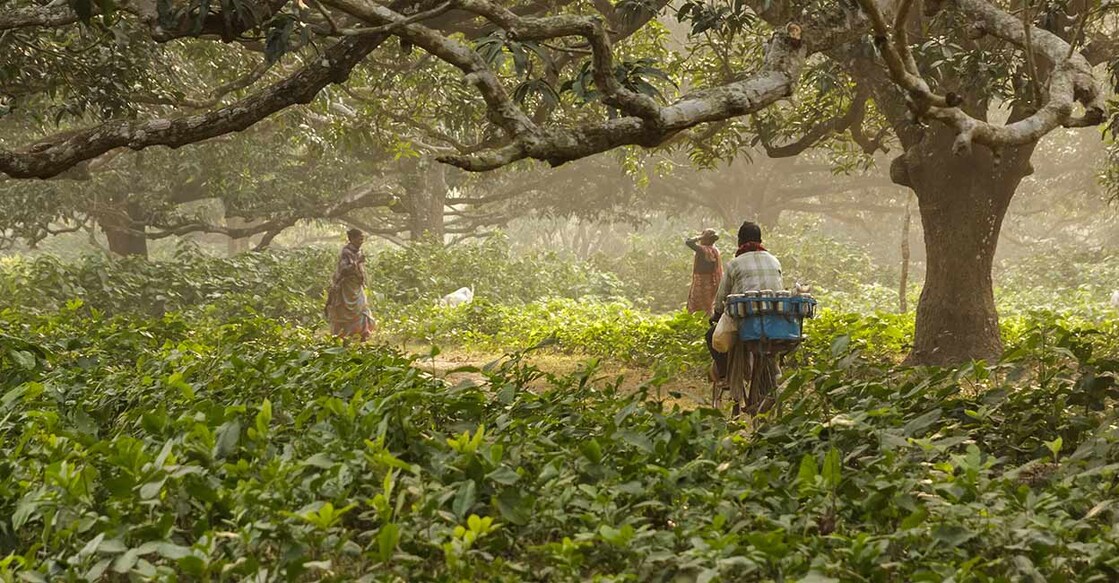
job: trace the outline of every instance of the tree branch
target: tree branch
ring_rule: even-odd
[[[69,25],[78,21],[78,17],[68,4],[57,5],[53,3],[47,6],[33,6],[20,8],[0,13],[0,31],[23,28],[36,27],[55,27]]]
[[[908,93],[915,113],[940,121],[953,128],[958,135],[952,149],[957,153],[968,151],[975,142],[994,148],[1032,143],[1059,126],[1078,127],[1097,125],[1105,119],[1102,93],[1094,77],[1091,66],[1081,54],[1071,50],[1068,43],[1053,33],[1031,25],[1027,28],[1020,19],[983,0],[951,0],[962,17],[970,22],[974,34],[988,34],[1019,47],[1044,60],[1049,66],[1048,101],[1032,115],[1005,125],[994,125],[972,117],[958,107],[964,99],[949,93],[944,99],[932,93],[923,79],[899,66],[901,47],[895,45],[905,37],[896,35],[894,44],[884,41],[889,32],[874,0],[858,0],[871,17],[878,43],[893,81]],[[1073,107],[1078,102],[1084,106],[1085,114],[1079,118],[1073,117]]]
[[[571,128],[541,129],[513,103],[495,75],[472,49],[419,24],[402,24],[394,33],[464,71],[467,81],[478,89],[486,103],[490,119],[505,130],[509,144],[472,154],[443,156],[440,160],[470,171],[491,170],[525,158],[544,160],[555,165],[625,145],[656,146],[679,131],[704,123],[744,115],[761,109],[790,94],[809,49],[815,51],[852,38],[860,28],[858,16],[842,7],[831,14],[815,15],[800,25],[790,24],[787,29],[774,35],[761,71],[749,78],[685,97],[674,104],[662,108],[650,99],[636,98],[611,86],[618,81],[605,73],[612,70],[609,39],[596,21],[569,15],[525,19],[487,0],[459,0],[460,5],[504,27],[512,37],[524,40],[536,40],[575,35],[587,37],[595,54],[596,83],[628,116]],[[405,20],[404,16],[367,0],[326,0],[327,4],[376,26]]]
[[[184,97],[179,99],[169,99],[153,96],[138,96],[134,98],[137,102],[155,105],[161,105],[185,107],[195,109],[208,109],[219,104],[224,97],[232,92],[247,88],[262,78],[271,69],[274,62],[266,58],[247,73],[227,83],[215,87],[203,98]]]
[[[537,131],[536,125],[513,102],[495,73],[489,69],[484,60],[468,45],[445,36],[435,30],[416,23],[406,24],[407,17],[387,7],[377,4],[371,0],[323,0],[325,4],[374,25],[398,24],[393,34],[412,43],[462,71],[466,81],[478,90],[486,104],[490,120],[504,130],[510,139],[528,135]]]
[[[300,209],[290,215],[279,217],[254,225],[243,227],[230,227],[197,221],[171,225],[153,225],[158,231],[148,231],[130,230],[131,232],[144,235],[150,239],[158,239],[198,232],[223,234],[234,239],[240,239],[262,233],[272,233],[273,238],[282,230],[293,225],[301,220],[343,217],[356,210],[366,208],[390,206],[397,202],[396,196],[391,193],[367,190],[355,197],[326,208]]]
[[[832,134],[844,131],[861,122],[865,115],[867,95],[857,92],[852,98],[851,104],[847,111],[821,123],[815,125],[807,132],[794,142],[780,146],[776,146],[772,144],[768,129],[759,124],[758,131],[760,142],[769,158],[784,158],[796,156],[813,147],[826,137]]]
[[[570,36],[580,36],[586,40],[592,52],[593,74],[596,86],[602,91],[603,102],[624,112],[657,123],[659,107],[653,98],[622,87],[614,74],[612,43],[601,19],[574,15],[561,15],[545,17],[521,17],[489,0],[457,0],[464,9],[483,16],[506,30],[510,38],[525,41],[541,41]]]
[[[168,119],[156,119],[145,121],[112,121],[89,129],[50,138],[22,151],[0,150],[0,171],[14,178],[50,178],[79,163],[118,148],[126,147],[136,150],[158,145],[175,148],[232,132],[242,131],[270,115],[293,105],[310,103],[321,89],[330,84],[344,81],[352,68],[387,39],[384,35],[342,40],[325,51],[323,55],[286,78],[250,96],[218,109],[201,114]]]
[[[401,27],[406,25],[431,19],[441,15],[447,12],[453,7],[451,2],[444,2],[436,7],[381,26],[365,28],[349,29],[343,29],[339,31],[341,35],[352,36],[368,34],[393,33]]]

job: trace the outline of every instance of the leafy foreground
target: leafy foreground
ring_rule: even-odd
[[[556,379],[511,359],[485,374],[488,386],[449,386],[413,368],[410,359],[385,348],[346,348],[266,319],[250,318],[219,326],[189,323],[173,312],[157,319],[84,313],[73,306],[49,318],[0,311],[0,316],[0,484],[0,579],[27,581],[142,578],[169,580],[637,580],[648,581],[861,580],[1112,580],[1119,575],[1116,493],[1119,437],[1108,401],[1117,397],[1118,361],[1094,355],[1075,333],[1033,330],[1014,363],[958,371],[873,368],[837,342],[833,351],[788,378],[782,411],[752,431],[711,410],[669,410],[645,394],[624,395],[592,371]]]

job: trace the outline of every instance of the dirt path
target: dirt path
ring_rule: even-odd
[[[416,367],[451,383],[470,382],[486,384],[486,377],[479,372],[455,370],[467,367],[481,368],[502,359],[502,355],[489,353],[457,350],[448,350],[437,355],[434,359],[423,357],[416,361]],[[704,403],[709,397],[709,385],[707,379],[697,372],[687,372],[667,380],[659,389],[651,386],[649,394],[662,398],[670,405],[675,404],[685,409],[692,409]],[[633,392],[653,379],[653,371],[612,361],[602,360],[593,378],[602,382],[612,382],[620,377],[622,391]],[[591,358],[546,351],[539,351],[525,356],[522,361],[552,375],[565,375],[577,372],[584,367]],[[410,347],[413,354],[426,354],[424,347]]]

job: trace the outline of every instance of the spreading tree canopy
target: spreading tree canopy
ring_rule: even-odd
[[[338,167],[376,177],[363,163],[423,153],[464,171],[491,171],[531,158],[555,166],[626,146],[688,149],[697,163],[730,156],[757,144],[772,156],[794,156],[823,144],[851,143],[857,156],[896,147],[889,177],[917,194],[928,260],[913,352],[914,362],[943,363],[996,355],[1001,351],[992,291],[991,264],[1003,218],[1040,138],[1060,129],[1101,125],[1108,117],[1102,65],[1111,60],[1115,44],[1109,1],[1073,0],[1044,2],[989,0],[680,0],[541,0],[507,3],[485,0],[220,0],[76,0],[50,2],[10,0],[0,7],[0,89],[5,130],[0,139],[0,171],[13,179],[81,178],[111,163],[122,149],[177,148],[271,125],[294,141],[339,140],[354,146],[338,155]],[[691,29],[680,47],[661,23],[671,15]]]

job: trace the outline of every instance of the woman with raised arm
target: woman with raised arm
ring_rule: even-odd
[[[695,254],[693,263],[692,280],[687,305],[688,313],[703,312],[710,318],[714,312],[713,306],[716,292],[722,277],[723,268],[719,251],[713,245],[719,238],[714,229],[707,228],[700,235],[685,240],[685,244],[693,250]]]

